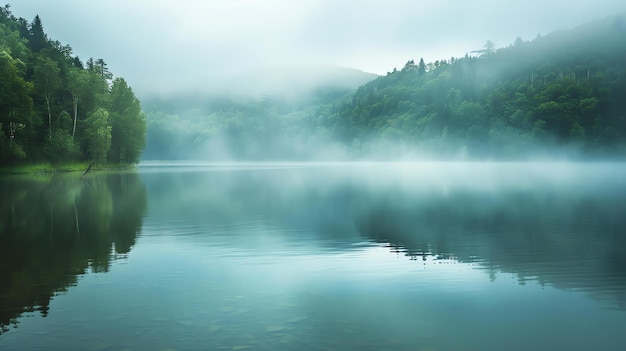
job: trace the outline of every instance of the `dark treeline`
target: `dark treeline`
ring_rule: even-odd
[[[138,100],[123,78],[114,78],[104,60],[90,58],[84,64],[77,56],[73,56],[71,47],[49,38],[44,31],[41,19],[37,15],[31,24],[23,18],[16,18],[7,6],[0,8],[0,163],[5,164],[32,162],[61,162],[91,160],[99,162],[130,163],[138,161],[145,143],[145,118]]]
[[[594,22],[571,30],[556,32],[527,41],[520,38],[507,47],[496,49],[494,43],[488,40],[484,48],[461,57],[426,63],[422,60],[411,60],[401,69],[380,77],[364,76],[358,85],[340,90],[321,87],[302,94],[304,103],[294,104],[278,96],[244,99],[234,99],[200,96],[174,102],[161,99],[151,99],[148,103],[148,143],[145,159],[221,158],[246,159],[330,158],[367,157],[394,159],[408,156],[434,158],[522,158],[543,154],[576,158],[601,155],[619,157],[624,151],[626,127],[626,19],[623,15]],[[336,82],[343,79],[336,75]]]
[[[569,151],[614,153],[623,150],[623,141],[626,134],[626,52],[626,19],[622,16],[591,23],[569,31],[556,32],[529,42],[519,38],[510,46],[495,51],[492,41],[487,41],[483,50],[476,51],[477,56],[468,55],[460,59],[439,60],[429,64],[410,61],[400,70],[396,70],[361,87],[350,102],[338,111],[333,128],[344,142],[350,143],[362,153],[376,154],[376,148],[388,142],[404,144],[438,155],[454,155],[515,157],[536,152],[540,149],[553,148]]]

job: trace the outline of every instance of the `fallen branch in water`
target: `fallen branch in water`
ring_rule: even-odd
[[[81,177],[83,177],[90,171],[92,167],[95,163],[95,161],[93,161],[88,167],[82,175]]]

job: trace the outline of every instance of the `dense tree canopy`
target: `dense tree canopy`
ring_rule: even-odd
[[[617,153],[623,151],[626,134],[626,51],[626,19],[622,16],[592,23],[570,31],[558,32],[527,42],[519,39],[511,46],[495,50],[493,42],[487,41],[479,56],[435,61],[424,69],[409,61],[403,69],[392,72],[361,87],[350,101],[338,110],[333,128],[346,144],[356,145],[359,153],[376,154],[376,149],[390,142],[409,145],[427,154],[445,156],[465,155],[483,157],[518,157],[532,154],[540,150],[557,149],[570,154]]]
[[[31,24],[23,18],[16,18],[7,5],[0,9],[0,164],[14,164],[20,162],[59,162],[93,160],[100,162],[129,163],[137,162],[145,143],[145,118],[140,105],[132,90],[122,78],[114,78],[104,60],[90,58],[85,67],[79,58],[72,55],[72,48],[51,39],[46,35],[41,19],[37,15]]]
[[[371,77],[350,89],[336,90],[329,86],[320,86],[301,98],[305,103],[292,104],[280,96],[240,99],[216,96],[183,96],[149,99],[146,104],[148,115],[146,159],[228,158],[241,159],[289,159],[367,157],[393,159],[407,156],[434,158],[525,158],[536,155],[574,158],[606,155],[621,157],[626,149],[626,39],[626,17],[619,16],[594,22],[575,29],[553,33],[527,41],[519,38],[510,46],[497,49],[494,42],[487,40],[483,48],[461,58],[450,58],[427,63],[422,59],[408,61],[405,66],[380,77]]]

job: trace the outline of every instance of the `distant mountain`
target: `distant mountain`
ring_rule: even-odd
[[[268,96],[294,98],[328,88],[352,90],[378,77],[377,75],[350,68],[320,65],[310,65],[308,66],[300,66],[268,67],[244,73],[233,77],[232,81],[221,88],[223,91],[237,95],[246,95],[255,97]]]
[[[523,157],[549,149],[556,149],[568,155],[605,152],[614,155],[623,151],[626,130],[626,14],[589,23],[571,30],[555,32],[529,42],[519,39],[508,47],[496,50],[488,42],[478,56],[467,55],[460,59],[441,60],[428,64],[409,61],[402,70],[392,72],[360,87],[352,99],[337,111],[331,128],[345,145],[351,145],[355,154],[387,156],[399,150],[411,149],[429,157]]]
[[[571,30],[556,32],[527,41],[519,39],[507,47],[496,50],[489,41],[483,50],[472,55],[426,63],[422,60],[409,60],[402,69],[380,76],[350,69],[321,66],[297,67],[272,67],[228,78],[219,88],[146,98],[143,105],[148,114],[148,140],[144,159],[189,159],[280,160],[373,158],[384,160],[410,158],[457,159],[461,158],[502,159],[557,156],[571,158],[597,156],[623,157],[626,144],[626,14],[589,23]]]
[[[230,77],[217,89],[212,88],[184,91],[174,94],[147,97],[143,99],[143,107],[147,114],[148,129],[146,150],[142,159],[201,159],[222,160],[310,159],[321,153],[320,144],[329,145],[335,142],[329,139],[331,133],[324,129],[324,118],[337,108],[339,102],[350,98],[357,88],[379,76],[353,69],[327,66],[272,67]]]
[[[235,101],[239,102],[266,99],[279,100],[285,102],[301,104],[324,99],[326,95],[339,95],[354,91],[360,86],[378,77],[377,75],[350,68],[319,65],[299,66],[267,67],[230,76],[222,79],[218,82],[212,82],[204,88],[198,88],[191,90],[183,90],[175,93],[146,95],[143,101],[143,106],[148,111],[173,112],[180,113],[187,110],[200,108],[204,110],[213,110],[212,106],[219,109],[225,101]]]

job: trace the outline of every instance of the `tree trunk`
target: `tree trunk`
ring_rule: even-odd
[[[78,95],[75,93],[73,93],[73,107],[74,117],[72,135],[72,139],[74,139],[75,135],[76,126],[77,122],[77,113],[78,99]]]
[[[52,139],[52,135],[51,118],[50,105],[49,101],[49,97],[46,93],[45,98],[47,108],[49,125],[49,139]]]

